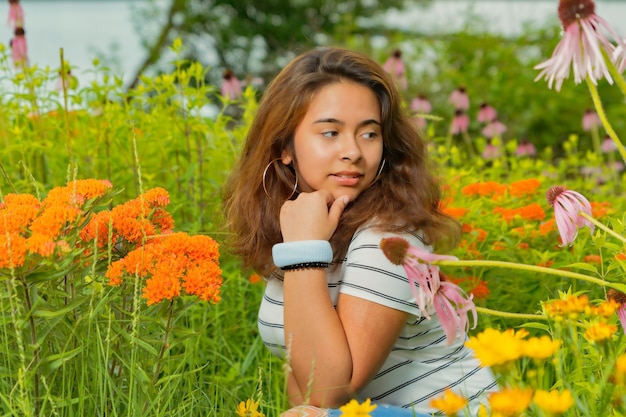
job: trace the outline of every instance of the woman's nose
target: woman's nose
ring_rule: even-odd
[[[345,135],[341,142],[341,153],[340,155],[342,160],[349,160],[354,162],[360,158],[361,154],[361,150],[356,139],[355,135]]]

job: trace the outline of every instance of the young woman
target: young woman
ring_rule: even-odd
[[[449,345],[436,315],[427,320],[420,312],[403,268],[388,261],[379,247],[382,237],[403,236],[412,244],[439,250],[450,248],[457,243],[460,232],[458,224],[439,211],[440,191],[427,159],[426,145],[401,105],[401,98],[391,78],[378,63],[361,54],[340,48],[323,48],[304,53],[284,68],[266,89],[246,139],[242,154],[225,187],[225,212],[233,238],[232,247],[245,263],[268,278],[258,320],[260,335],[274,354],[286,356],[288,395],[292,406],[307,405],[324,409],[339,407],[354,398],[391,406],[396,415],[434,412],[429,403],[448,388],[476,403],[484,392],[496,388],[490,369],[482,368],[464,345],[464,334]]]

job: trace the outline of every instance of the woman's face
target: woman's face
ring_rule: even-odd
[[[295,157],[287,150],[283,151],[282,160],[283,164],[289,164],[296,160],[299,188],[305,193],[324,189],[330,191],[335,199],[346,194],[352,202],[372,183],[376,176],[381,162],[383,147],[380,110],[380,105],[374,92],[365,86],[349,81],[344,81],[325,86],[315,94],[303,119],[295,130],[294,141]]]

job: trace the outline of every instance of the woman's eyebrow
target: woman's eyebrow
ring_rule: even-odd
[[[343,125],[345,124],[344,122],[334,118],[325,118],[323,119],[319,119],[313,122],[313,124],[332,123]],[[372,119],[368,119],[363,121],[358,124],[358,127],[361,127],[372,124],[375,124],[380,126],[381,124],[378,120]]]

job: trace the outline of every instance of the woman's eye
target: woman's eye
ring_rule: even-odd
[[[361,135],[367,139],[376,139],[374,138],[378,137],[378,133],[376,132],[367,132]]]
[[[329,138],[331,138],[337,136],[337,132],[335,131],[325,131],[327,132],[322,132],[322,136]]]

